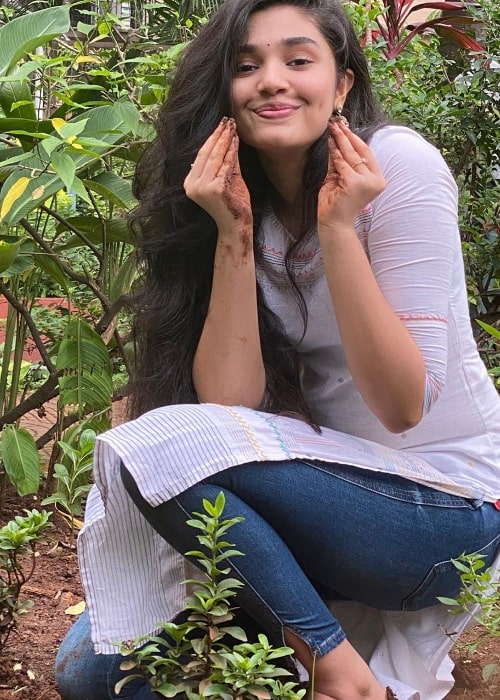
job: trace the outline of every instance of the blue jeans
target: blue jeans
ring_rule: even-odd
[[[500,513],[493,506],[446,494],[393,475],[382,474],[342,465],[295,461],[290,462],[256,463],[234,467],[194,486],[176,498],[155,508],[145,502],[127,470],[122,468],[124,483],[134,502],[156,530],[181,553],[197,547],[196,531],[185,525],[186,517],[200,508],[203,497],[213,501],[222,489],[226,498],[225,517],[243,516],[245,521],[231,528],[229,540],[246,555],[230,561],[234,576],[247,584],[238,594],[237,603],[263,627],[275,642],[280,640],[283,627],[291,629],[319,656],[336,647],[346,636],[323,600],[337,598],[352,599],[372,607],[388,610],[416,610],[436,604],[437,596],[455,597],[460,587],[460,579],[450,559],[467,552],[482,552],[488,567],[494,560],[500,547]],[[86,696],[70,682],[79,663],[90,678],[94,674],[92,657],[100,665],[90,699],[98,700],[116,697],[105,686],[116,671],[115,657],[99,657],[84,651],[89,633],[82,623],[79,631],[64,641],[58,656],[57,676],[63,700],[86,700]],[[144,686],[125,698],[148,698]],[[101,677],[103,659],[108,659],[109,671],[105,684]],[[66,662],[67,671],[64,680],[59,668]]]

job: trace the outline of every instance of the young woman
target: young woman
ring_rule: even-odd
[[[138,166],[136,185],[139,207],[135,216],[144,271],[135,324],[138,346],[132,422],[104,434],[97,445],[94,487],[79,544],[81,571],[89,609],[69,633],[57,657],[58,682],[64,700],[114,698],[113,685],[121,676],[115,643],[155,630],[158,621],[174,617],[183,607],[183,552],[193,548],[195,534],[184,524],[189,514],[224,489],[227,515],[246,518],[232,530],[232,540],[245,555],[232,563],[234,574],[246,582],[237,602],[275,640],[286,640],[308,672],[314,667],[316,700],[380,700],[388,698],[439,700],[452,686],[448,653],[455,626],[436,597],[456,595],[461,584],[451,559],[465,552],[481,552],[487,566],[494,564],[500,548],[500,401],[479,357],[471,333],[458,229],[456,185],[437,151],[411,129],[385,125],[373,101],[365,58],[337,0],[227,0],[186,51],[158,123],[158,136]],[[147,684],[125,686],[120,697],[153,698]],[[348,615],[344,625],[332,611],[331,600]],[[351,626],[356,611],[360,636]]]

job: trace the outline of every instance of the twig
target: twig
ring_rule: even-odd
[[[45,365],[49,371],[50,374],[56,373],[56,369],[51,360],[47,352],[39,332],[28,309],[20,302],[16,298],[9,290],[5,284],[0,281],[0,290],[11,305],[25,320],[31,333],[33,339]]]
[[[26,399],[9,411],[0,417],[0,428],[8,424],[14,424],[24,415],[30,411],[35,409],[49,400],[56,397],[59,392],[57,387],[58,379],[60,372],[56,372],[51,374],[44,384]]]
[[[105,308],[109,307],[110,303],[109,299],[105,296],[94,282],[88,277],[84,277],[75,272],[65,261],[58,257],[58,262],[65,273],[74,281],[89,287],[94,293]],[[26,219],[21,219],[19,222],[34,239],[46,253],[52,257],[57,257],[55,252],[29,223]]]
[[[60,215],[54,210],[42,204],[39,208],[43,211],[51,216],[61,223],[65,225],[68,229],[81,239],[92,251],[99,261],[101,261],[102,257],[101,253],[95,245],[77,228],[70,223],[65,218]]]

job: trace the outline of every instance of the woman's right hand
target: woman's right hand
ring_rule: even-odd
[[[218,126],[201,148],[184,182],[184,188],[187,196],[201,207],[214,219],[220,235],[226,233],[232,236],[236,232],[253,232],[253,220],[249,193],[241,173],[238,156],[239,139],[237,135],[234,119],[224,117]]]
[[[267,383],[261,349],[257,307],[255,262],[253,252],[253,220],[249,193],[240,171],[238,156],[238,139],[234,120],[225,118],[201,148],[184,183],[186,194],[213,218],[218,228],[218,237],[214,259],[214,270],[209,307],[194,359],[192,377],[199,401],[257,408],[261,405]]]

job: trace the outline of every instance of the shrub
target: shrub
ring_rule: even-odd
[[[270,700],[277,698],[301,699],[307,693],[293,681],[281,682],[281,678],[292,675],[287,670],[275,665],[276,660],[290,655],[293,651],[290,647],[273,648],[264,634],[259,634],[257,643],[247,643],[244,630],[230,624],[234,616],[231,600],[243,583],[228,577],[231,569],[225,565],[229,557],[242,556],[223,537],[229,528],[244,519],[238,518],[221,520],[225,502],[222,491],[214,503],[203,500],[204,513],[195,513],[195,518],[188,520],[189,525],[201,531],[197,537],[202,549],[186,553],[197,560],[198,566],[204,570],[206,577],[185,582],[197,588],[186,600],[187,620],[184,624],[165,623],[160,627],[169,637],[146,636],[136,640],[130,645],[123,645],[120,652],[129,658],[121,664],[122,670],[135,670],[134,674],[127,677],[115,687],[116,694],[131,680],[138,677],[146,677],[157,695],[168,698],[183,697],[193,700],[210,697],[216,700],[234,700],[241,698]],[[230,639],[236,639],[239,643],[234,644]]]
[[[17,516],[0,529],[0,654],[7,643],[10,633],[17,627],[20,616],[28,611],[32,605],[31,601],[26,600],[20,601],[21,589],[33,574],[36,561],[35,554],[37,545],[43,536],[45,529],[50,526],[48,520],[51,513],[44,511],[40,512],[34,509],[30,511],[26,510],[26,515]]]

